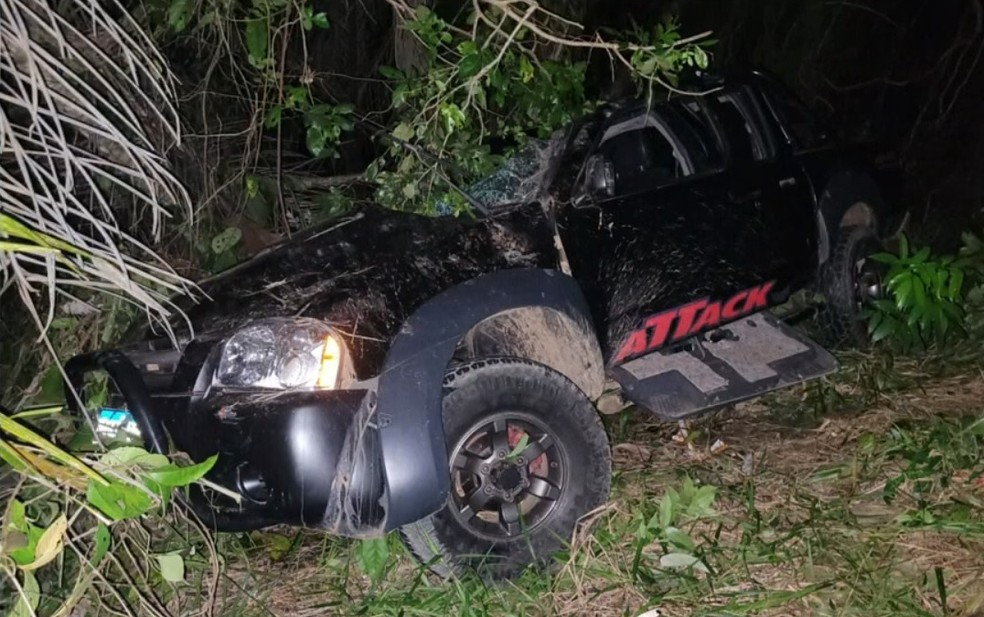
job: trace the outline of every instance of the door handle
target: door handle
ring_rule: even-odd
[[[786,187],[795,186],[797,182],[795,177],[791,176],[790,177],[784,178],[779,180],[779,186],[784,188]]]

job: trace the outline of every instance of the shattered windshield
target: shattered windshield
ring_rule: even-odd
[[[508,204],[534,200],[539,192],[550,158],[553,146],[559,139],[532,139],[523,147],[507,158],[497,170],[467,187],[465,191],[475,202],[491,211]],[[456,209],[450,202],[441,200],[435,204],[438,215],[453,215]]]

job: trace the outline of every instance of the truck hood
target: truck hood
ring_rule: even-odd
[[[481,219],[424,216],[388,210],[373,205],[358,208],[342,218],[300,234],[216,276],[198,283],[205,297],[197,302],[185,299],[176,302],[186,318],[175,316],[172,326],[182,339],[222,337],[251,321],[269,317],[304,316],[326,320],[345,338],[360,376],[372,373],[381,364],[390,339],[419,306],[444,290],[480,275],[508,268],[557,267],[552,228],[538,203],[502,208],[494,217]],[[144,331],[142,340],[159,339],[161,332]]]

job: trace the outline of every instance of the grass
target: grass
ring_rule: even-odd
[[[290,616],[339,615],[447,616],[690,615],[971,616],[984,608],[984,472],[980,454],[984,439],[984,378],[978,363],[936,359],[894,360],[887,356],[850,354],[837,377],[788,390],[704,418],[685,428],[659,423],[638,410],[606,417],[616,468],[611,502],[586,520],[551,573],[529,571],[517,581],[491,586],[470,577],[440,582],[418,565],[395,537],[369,544],[288,528],[210,537],[181,516],[133,521],[114,529],[114,545],[91,593],[79,603],[78,614],[126,614],[126,604],[138,615]],[[156,558],[176,550],[184,557],[184,582],[162,581]],[[700,559],[677,568],[664,555],[683,551]],[[51,603],[57,601],[58,580],[39,579]],[[84,553],[92,538],[76,532],[70,539]],[[13,594],[0,581],[0,605]],[[54,574],[70,580],[64,566]]]
[[[215,615],[321,615],[637,615],[655,608],[662,617],[689,615],[970,615],[984,607],[984,469],[979,457],[984,436],[984,378],[979,374],[926,377],[926,365],[894,365],[895,378],[873,391],[862,362],[855,370],[822,385],[796,389],[707,418],[691,427],[682,443],[671,439],[679,428],[654,422],[642,414],[609,418],[617,470],[611,503],[588,519],[553,573],[528,572],[517,581],[492,587],[472,578],[436,581],[412,560],[395,537],[386,542],[376,577],[369,576],[359,543],[311,532],[282,529],[218,538],[225,561],[215,602]],[[688,569],[661,568],[661,555],[674,549],[658,523],[661,501],[670,488],[683,495],[689,477],[696,487],[715,486],[712,509],[674,518],[673,524],[691,538],[701,566]],[[710,445],[720,438],[727,447],[712,455]]]

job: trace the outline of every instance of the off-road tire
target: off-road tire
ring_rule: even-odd
[[[840,229],[829,258],[822,268],[820,280],[820,290],[826,300],[819,317],[824,343],[833,347],[841,346],[864,347],[869,341],[863,309],[858,297],[856,287],[857,278],[856,265],[859,260],[881,250],[881,245],[873,229],[866,226],[851,226]]]
[[[414,556],[442,578],[474,571],[487,580],[512,578],[531,565],[542,566],[569,542],[578,520],[585,514],[607,502],[611,479],[611,459],[609,442],[599,416],[587,396],[570,380],[546,366],[525,359],[492,358],[467,362],[450,370],[444,381],[444,428],[450,451],[478,421],[504,410],[519,411],[534,416],[548,428],[554,440],[561,443],[567,454],[566,482],[556,504],[539,525],[517,537],[497,542],[473,533],[452,512],[452,496],[441,510],[426,518],[401,528],[401,535]]]

